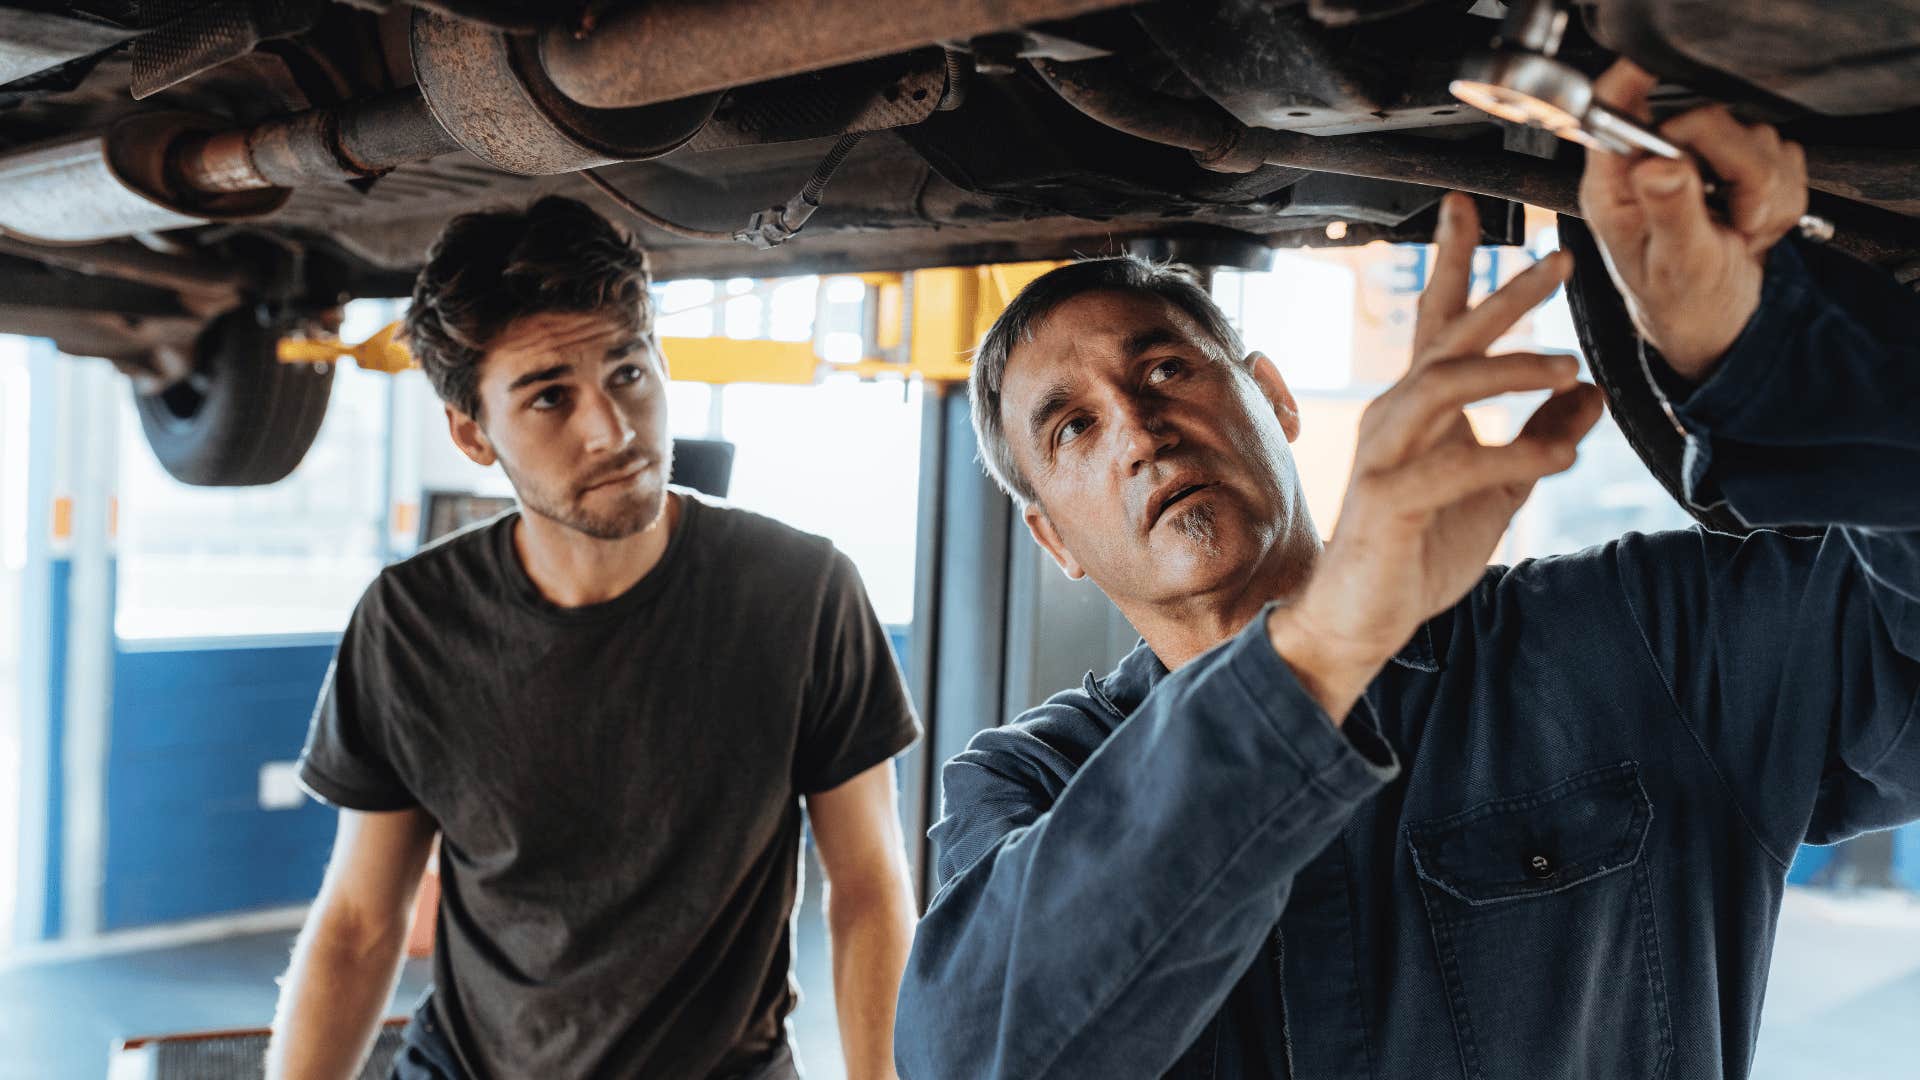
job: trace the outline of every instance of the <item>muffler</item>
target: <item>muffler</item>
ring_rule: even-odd
[[[166,175],[167,149],[179,138],[218,130],[220,123],[183,113],[148,113],[124,119],[106,131],[26,148],[0,156],[0,232],[43,243],[86,243],[146,232],[261,216],[277,210],[289,196],[285,189],[201,192],[173,190]]]

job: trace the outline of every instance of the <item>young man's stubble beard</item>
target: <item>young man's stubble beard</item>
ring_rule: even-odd
[[[666,507],[665,477],[670,470],[670,463],[652,465],[641,476],[620,482],[627,489],[619,492],[577,489],[569,504],[534,485],[527,484],[503,458],[501,465],[512,483],[524,509],[597,540],[618,541],[637,534],[656,524]],[[604,510],[594,510],[587,505],[590,500],[607,500],[610,496],[616,504]],[[614,473],[632,468],[634,462],[628,462]],[[632,485],[646,484],[645,490],[633,490]],[[656,468],[660,474],[658,481],[651,474]]]

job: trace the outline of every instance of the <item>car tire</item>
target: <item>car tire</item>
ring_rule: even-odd
[[[1604,392],[1609,410],[1628,443],[1670,495],[1698,522],[1713,531],[1744,536],[1754,531],[1723,504],[1712,509],[1695,508],[1684,499],[1683,473],[1686,439],[1667,412],[1641,366],[1638,337],[1622,297],[1613,284],[1592,234],[1583,221],[1562,214],[1559,218],[1559,242],[1574,258],[1574,268],[1566,287],[1574,326],[1590,371]]]
[[[320,429],[329,401],[334,374],[333,365],[282,364],[276,356],[279,328],[260,320],[251,308],[240,308],[212,319],[195,343],[193,373],[153,393],[134,392],[144,437],[165,470],[178,481],[197,486],[247,486],[272,484],[288,476],[304,456]]]

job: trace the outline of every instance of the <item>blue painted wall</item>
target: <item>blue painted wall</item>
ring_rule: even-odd
[[[242,648],[116,651],[107,786],[106,868],[103,903],[103,927],[110,930],[311,901],[318,888],[335,829],[335,812],[309,801],[294,810],[261,810],[258,799],[259,769],[266,762],[296,760],[334,646],[328,643]]]
[[[116,651],[107,788],[107,841],[103,928],[112,930],[306,902],[316,894],[334,835],[335,812],[311,801],[294,810],[263,811],[258,804],[258,773],[263,763],[297,759],[334,645],[330,644]],[[909,627],[892,626],[887,635],[903,664]]]
[[[71,620],[71,558],[55,557],[49,561],[48,653],[47,662],[48,681],[47,800],[44,894],[44,909],[38,936],[49,941],[59,937],[63,927],[62,910],[65,824],[64,809],[65,708],[68,679],[68,645]]]

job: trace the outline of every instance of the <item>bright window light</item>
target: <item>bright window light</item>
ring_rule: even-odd
[[[119,475],[120,522],[116,632],[121,639],[141,641],[340,632],[365,587],[383,564],[389,401],[393,377],[346,364],[337,370],[327,415],[320,434],[293,475],[275,485],[246,488],[198,488],[180,484],[166,474],[145,443],[130,394],[122,397]],[[348,306],[342,337],[352,342],[397,318],[402,306],[392,301],[357,301]]]
[[[830,303],[858,303],[865,297],[865,284],[859,278],[850,276],[835,276],[827,279],[826,298]]]

